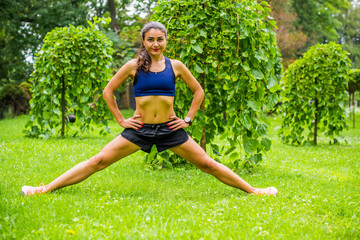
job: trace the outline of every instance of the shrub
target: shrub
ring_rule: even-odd
[[[348,53],[342,50],[341,45],[333,43],[327,44],[318,44],[312,47],[306,52],[302,58],[290,65],[282,79],[285,89],[283,93],[283,102],[281,110],[283,113],[283,119],[279,134],[283,142],[289,144],[302,144],[310,141],[313,137],[313,143],[317,145],[317,132],[323,132],[331,139],[330,142],[335,143],[339,142],[335,136],[339,136],[340,132],[347,127],[345,120],[345,111],[344,104],[348,97],[346,90],[348,85],[350,65],[350,59],[347,57]],[[307,135],[305,130],[308,130]]]
[[[27,114],[29,110],[29,102],[30,96],[25,92],[21,86],[15,84],[9,83],[5,85],[0,87],[0,119],[6,117],[7,113],[11,112],[11,116],[14,117],[23,114]]]
[[[33,98],[30,102],[31,109],[30,114],[30,119],[26,126],[26,135],[35,137],[39,136],[44,137],[48,137],[55,134],[61,124],[61,135],[64,136],[65,130],[65,114],[73,113],[81,121],[77,121],[80,132],[87,131],[91,128],[90,122],[94,122],[98,124],[101,122],[105,127],[105,131],[109,131],[106,119],[109,115],[105,102],[102,97],[102,92],[108,81],[111,73],[110,64],[112,59],[111,55],[113,51],[111,47],[111,41],[100,31],[96,29],[95,24],[101,21],[96,19],[95,23],[88,22],[90,26],[86,28],[82,26],[76,27],[72,26],[61,28],[56,28],[46,35],[43,46],[36,56],[36,60],[34,64],[34,70],[31,77]],[[104,133],[104,129],[101,129],[100,133]]]

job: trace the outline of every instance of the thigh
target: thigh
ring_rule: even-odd
[[[140,147],[124,138],[120,135],[119,135],[109,143],[99,152],[98,156],[100,156],[102,162],[106,165],[110,165],[115,162],[141,149]]]
[[[176,154],[182,157],[193,164],[198,167],[200,167],[207,163],[210,160],[212,160],[200,146],[189,136],[188,140],[184,143],[178,146],[168,149],[170,150]]]

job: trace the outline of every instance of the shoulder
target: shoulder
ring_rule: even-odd
[[[135,74],[137,67],[137,59],[131,59],[133,60],[129,60],[126,64],[124,64],[122,68],[131,75],[135,75]]]
[[[170,60],[173,67],[174,72],[176,77],[179,77],[184,80],[185,79],[193,77],[191,73],[187,67],[180,61],[178,60],[172,59]]]
[[[137,59],[132,59],[128,61],[124,66],[125,67],[126,66],[128,68],[135,68],[136,70],[137,63]]]
[[[180,61],[175,59],[170,59],[172,65],[174,69],[175,69],[181,72],[182,71],[183,71],[188,68]]]

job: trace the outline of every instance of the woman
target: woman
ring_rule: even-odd
[[[214,176],[225,184],[238,188],[250,194],[261,195],[277,195],[277,189],[272,187],[264,189],[254,188],[225,166],[211,159],[205,152],[183,129],[190,125],[204,98],[204,91],[185,65],[179,61],[166,58],[163,53],[166,48],[167,32],[164,26],[157,22],[149,22],[142,30],[142,48],[138,58],[128,61],[114,76],[103,91],[104,98],[115,119],[125,130],[92,158],[78,164],[47,185],[36,187],[24,186],[21,191],[26,195],[31,195],[35,193],[44,193],[80,182],[94,173],[103,169],[117,161],[141,149],[146,152],[150,152],[152,145],[155,144],[159,152],[168,149],[192,163],[203,171]],[[133,79],[136,104],[136,110],[133,117],[125,120],[118,108],[113,94],[129,77]],[[185,119],[177,118],[173,109],[175,89],[175,81],[178,78],[182,79],[195,94],[189,111]]]

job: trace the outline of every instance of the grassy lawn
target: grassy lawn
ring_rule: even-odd
[[[281,118],[271,118],[272,126],[269,134],[273,142],[272,148],[261,166],[257,166],[253,174],[241,174],[242,178],[257,187],[276,186],[279,191],[278,197],[249,196],[241,191],[222,184],[213,177],[195,169],[164,169],[150,172],[143,163],[144,153],[138,152],[94,175],[82,183],[40,196],[23,197],[20,190],[22,185],[36,185],[49,182],[77,163],[87,159],[95,154],[122,130],[112,121],[112,132],[109,136],[101,137],[95,134],[73,138],[44,140],[24,138],[21,131],[27,119],[26,116],[0,121],[0,239],[264,239],[360,239],[360,113],[354,130],[349,121],[349,130],[343,133],[349,144],[328,145],[327,140],[320,137],[318,146],[286,146],[281,144],[274,130],[280,124]],[[132,111],[123,111],[127,115],[131,115]]]

